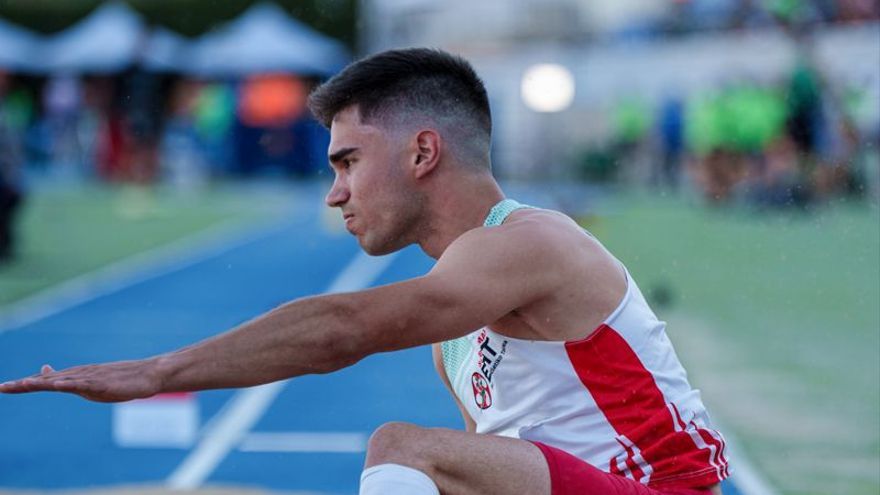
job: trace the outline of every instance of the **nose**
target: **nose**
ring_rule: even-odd
[[[328,193],[325,198],[325,203],[330,207],[340,207],[348,201],[350,196],[350,192],[344,180],[337,175]]]

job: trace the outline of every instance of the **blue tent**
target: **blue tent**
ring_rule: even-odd
[[[145,36],[145,25],[140,16],[125,4],[113,2],[102,6],[80,22],[50,37],[42,48],[41,64],[44,71],[53,73],[64,72],[113,73],[124,69],[137,61],[139,57],[140,45]]]
[[[225,76],[241,76],[250,74],[272,72],[290,72],[305,75],[328,76],[338,72],[349,60],[348,52],[340,42],[319,33],[287,15],[280,7],[270,3],[260,3],[252,7],[236,19],[197,40],[192,51],[192,63],[188,65],[190,71],[199,75],[220,77]]]
[[[39,40],[38,36],[26,30],[6,22],[0,19],[0,69],[19,72],[29,72],[35,70],[35,66],[34,61],[38,59],[36,52],[38,49]]]

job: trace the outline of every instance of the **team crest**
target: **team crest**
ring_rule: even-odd
[[[472,384],[476,405],[481,409],[488,409],[492,404],[492,398],[491,393],[487,379],[482,374],[475,372],[472,376]]]

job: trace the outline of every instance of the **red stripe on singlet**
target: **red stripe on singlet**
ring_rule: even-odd
[[[676,422],[683,423],[679,418],[674,418],[651,372],[647,370],[635,352],[621,335],[611,327],[603,324],[589,337],[581,341],[567,342],[565,346],[568,355],[580,380],[617,434],[624,437],[638,448],[651,473],[649,482],[673,479],[704,471],[713,467],[707,451],[696,448],[688,433],[676,430]],[[609,471],[620,472],[612,458],[609,462]],[[628,461],[632,460],[632,452],[626,448]]]
[[[633,479],[637,481],[641,480],[646,474],[638,464],[635,460],[635,453],[632,447],[621,443],[624,448],[627,455],[626,458],[626,464],[633,476]]]
[[[727,472],[728,464],[725,455],[725,442],[721,438],[714,435],[706,429],[702,428],[698,428],[697,430],[699,434],[707,444],[715,446],[715,456],[714,454],[713,462],[719,466],[724,476],[728,476],[728,470]]]

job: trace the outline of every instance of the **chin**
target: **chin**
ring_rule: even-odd
[[[400,250],[406,246],[398,243],[382,242],[370,242],[370,240],[365,237],[358,237],[359,243],[363,251],[372,256],[380,256],[389,254]]]
[[[380,256],[392,253],[402,248],[390,246],[376,246],[366,245],[361,242],[361,247],[364,252],[371,256]]]

